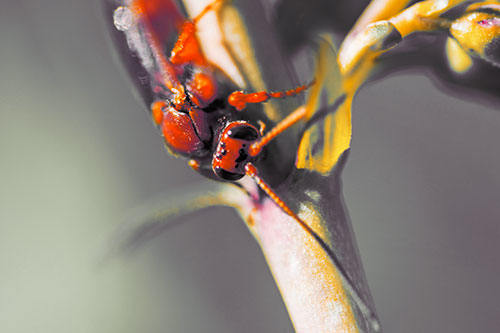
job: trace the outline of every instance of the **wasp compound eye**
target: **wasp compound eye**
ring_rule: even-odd
[[[241,125],[232,129],[227,133],[230,138],[243,140],[248,141],[254,141],[258,139],[259,138],[259,134],[257,130],[252,126],[248,125]]]
[[[193,121],[187,113],[181,113],[171,107],[166,110],[166,112],[162,115],[160,127],[167,147],[174,153],[183,156],[195,157],[202,156],[206,154],[204,142],[200,138],[195,128]]]

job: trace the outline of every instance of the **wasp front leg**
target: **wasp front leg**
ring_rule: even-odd
[[[244,109],[248,103],[262,103],[267,101],[272,98],[281,98],[298,95],[313,85],[315,81],[309,83],[289,90],[277,92],[273,92],[263,91],[251,93],[245,93],[242,91],[236,91],[230,94],[228,98],[228,103],[234,107],[239,111]]]
[[[199,161],[198,161],[194,159],[190,159],[188,162],[188,164],[193,170],[198,172],[200,169],[200,165]]]

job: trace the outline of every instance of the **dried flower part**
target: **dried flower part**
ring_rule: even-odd
[[[453,22],[450,29],[450,33],[465,51],[469,54],[473,56],[479,57],[487,61],[496,66],[500,66],[500,12],[489,9],[487,10],[480,8],[475,11],[469,12]]]
[[[446,54],[448,59],[448,63],[450,67],[454,72],[459,73],[465,73],[473,66],[473,62],[471,58],[462,48],[454,38],[448,38],[446,42]]]
[[[339,55],[339,63],[341,67],[341,72],[345,74],[351,72],[356,69],[356,66],[370,54],[376,55],[378,53],[389,49],[397,45],[402,39],[402,37],[400,33],[392,23],[388,21],[380,21],[368,25],[351,40],[343,48]]]

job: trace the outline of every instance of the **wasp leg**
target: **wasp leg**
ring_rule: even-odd
[[[200,163],[196,160],[192,159],[190,159],[188,163],[191,168],[196,171],[199,171],[200,167]]]
[[[209,4],[192,20],[193,24],[196,24],[204,15],[210,11],[214,10],[218,10],[219,8],[216,7],[221,6],[224,2],[229,1],[227,0],[216,0]]]
[[[271,92],[263,91],[251,93],[245,93],[242,91],[236,91],[230,94],[228,98],[229,104],[236,108],[236,109],[240,111],[245,108],[247,103],[260,103],[265,102],[272,98],[282,98],[290,96],[294,96],[306,90],[313,85],[315,81],[314,80],[309,83],[289,90],[277,92]]]
[[[168,106],[168,104],[164,101],[157,101],[152,104],[151,109],[152,116],[154,123],[158,126],[162,123],[164,116],[164,108]]]
[[[201,65],[206,65],[206,61],[203,55],[199,44],[195,36],[196,30],[196,25],[200,19],[202,19],[208,12],[218,10],[220,5],[227,0],[215,0],[215,1],[206,6],[197,16],[190,21],[187,21],[182,25],[181,32],[171,52],[170,61],[174,64],[185,64],[190,62]]]
[[[266,124],[261,120],[256,121],[258,122],[259,126],[259,132],[262,137],[264,134],[264,130],[265,132]]]
[[[249,151],[250,156],[256,156],[262,151],[263,147],[284,131],[306,117],[308,110],[306,106],[301,106],[292,112],[292,113],[282,120],[262,137],[257,141],[250,146]]]

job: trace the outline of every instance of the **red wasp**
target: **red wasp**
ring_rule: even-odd
[[[266,147],[279,134],[306,116],[306,107],[299,108],[277,124],[265,134],[264,115],[255,125],[244,118],[247,113],[259,112],[254,106],[272,99],[296,95],[308,89],[313,83],[300,86],[286,91],[276,92],[261,91],[250,93],[244,93],[220,70],[206,59],[196,35],[197,24],[207,13],[218,10],[225,0],[216,0],[209,4],[196,16],[190,20],[184,19],[173,2],[165,0],[116,0],[113,4],[114,22],[115,28],[122,32],[129,50],[140,63],[133,65],[141,72],[139,85],[150,107],[153,119],[163,135],[167,149],[174,154],[188,158],[190,167],[210,178],[225,181],[237,181],[246,175],[252,177],[264,192],[268,194],[280,208],[304,226],[305,224],[284,202],[258,174],[258,167],[271,162],[272,158],[262,158]],[[173,45],[169,52],[166,46],[174,31],[179,32],[176,39],[169,41]]]

